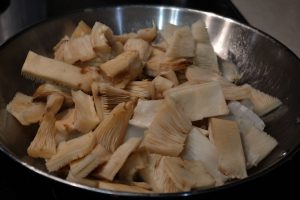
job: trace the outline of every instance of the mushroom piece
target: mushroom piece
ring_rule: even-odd
[[[202,68],[200,68],[196,66],[191,66],[189,67],[188,67],[185,74],[187,79],[190,83],[202,83],[214,81],[218,81],[222,86],[223,87],[236,86],[230,82],[223,77],[217,73],[212,71],[213,70]]]
[[[150,125],[153,121],[155,116],[159,110],[164,101],[162,100],[143,100],[139,99],[137,104],[134,110],[134,113],[132,119],[129,120],[129,124],[142,128],[149,128]]]
[[[143,60],[141,61],[146,62],[150,56],[152,51],[152,49],[148,42],[147,42],[142,39],[128,39],[125,44],[124,46],[124,50],[127,51],[137,51],[139,54],[140,60]]]
[[[174,105],[173,102],[169,102],[165,101],[155,116],[154,119],[149,127],[149,129],[145,131],[144,139],[141,146],[143,146],[147,149],[152,153],[158,153],[164,155],[174,156],[178,156],[182,151],[184,147],[187,134],[190,130],[192,126],[190,121],[188,119],[179,108]]]
[[[217,82],[209,82],[207,83],[199,84],[195,85],[178,87],[173,88],[164,93],[165,97],[175,102],[176,105],[182,108],[184,113],[190,120],[195,121],[200,120],[206,117],[210,117],[224,115],[229,113],[229,112],[220,84]]]
[[[98,54],[102,55],[105,54],[110,54],[112,50],[112,47],[111,47],[114,42],[113,33],[111,29],[107,26],[106,25],[96,21],[91,31],[90,38],[91,36],[91,42],[93,47],[97,53]]]
[[[79,90],[78,91],[74,91],[70,92],[72,93],[73,100],[75,104],[75,108],[74,127],[82,133],[86,133],[90,131],[95,128],[100,121],[98,117],[95,109],[94,102],[92,97]]]
[[[81,20],[76,27],[72,33],[71,38],[71,39],[80,37],[84,35],[90,34],[91,30],[91,28],[82,20]]]
[[[125,182],[133,183],[136,176],[139,170],[146,168],[148,163],[148,155],[146,150],[141,149],[134,152],[130,155],[122,167],[119,171],[119,176],[118,176],[121,181],[127,181]]]
[[[219,73],[219,68],[217,56],[211,44],[201,43],[197,43],[195,52],[194,63],[198,67],[211,70],[217,73]]]
[[[131,96],[134,96],[143,99],[151,99],[154,94],[154,87],[152,82],[148,80],[144,80],[140,81],[132,81],[127,85],[125,89],[126,91],[130,92]]]
[[[106,150],[112,153],[113,152],[121,145],[124,140],[124,139],[128,125],[129,120],[132,115],[134,107],[133,102],[130,101],[125,103],[121,103],[114,108],[111,112],[97,127],[94,131],[95,134],[97,139],[97,142],[103,145]]]
[[[67,63],[72,64],[76,62],[77,61],[86,61],[92,59],[96,57],[96,54],[94,50],[92,45],[90,36],[88,35],[82,35],[84,36],[77,37],[69,40],[62,43],[55,49],[54,56],[55,59]]]
[[[189,57],[194,57],[195,43],[191,31],[189,27],[185,26],[185,27],[180,28],[174,32],[168,43],[169,44],[166,52],[166,56],[174,58]]]
[[[228,104],[228,108],[230,109],[231,114],[233,114],[235,120],[238,121],[245,120],[247,121],[260,130],[264,130],[265,126],[265,124],[262,119],[259,118],[253,111],[249,109],[245,106],[236,101],[233,101]]]
[[[122,89],[111,86],[107,84],[100,83],[99,85],[98,83],[98,92],[99,90],[98,96],[100,95],[102,96],[98,98],[100,99],[101,97],[102,108],[104,116],[105,117],[119,104],[125,102],[127,102],[132,99],[131,93],[127,91]]]
[[[141,187],[131,185],[127,185],[118,183],[113,183],[101,181],[99,181],[98,184],[98,188],[108,190],[110,190],[122,192],[141,193],[150,193],[152,192],[148,190]]]
[[[56,152],[55,130],[55,128],[54,124],[55,122],[55,117],[51,114],[48,114],[44,115],[43,120],[42,120],[36,135],[35,136],[33,140],[27,150],[28,155],[35,158],[43,158],[47,159],[52,157]]]
[[[160,73],[160,76],[169,80],[173,83],[174,87],[175,86],[179,85],[179,81],[178,81],[176,73],[172,70],[166,70],[168,71],[164,71]]]
[[[253,126],[252,123],[246,120],[241,120],[240,122],[239,120],[239,125],[241,132],[241,136],[243,143],[246,158],[246,162],[247,166],[248,169],[259,164],[259,162],[263,160],[278,144],[278,142],[273,137],[262,131]]]
[[[35,101],[36,100],[37,100],[45,98],[50,95],[54,93],[57,93],[63,96],[64,98],[64,104],[67,106],[72,106],[74,103],[71,96],[70,92],[66,89],[60,86],[55,85],[48,83],[43,83],[45,84],[41,84],[36,90],[33,95]]]
[[[261,116],[268,113],[273,110],[280,106],[282,103],[278,98],[274,97],[256,89],[248,85],[249,86],[251,91],[251,95],[250,99],[252,102],[254,106],[254,112]]]
[[[251,90],[248,85],[244,85],[240,86],[232,85],[234,86],[230,86],[224,87],[222,88],[224,95],[225,99],[228,100],[237,100],[250,99],[251,97]]]
[[[153,27],[149,28],[138,29],[140,30],[137,31],[137,37],[142,39],[148,42],[152,42],[156,37],[157,33],[157,30],[155,25],[153,22]]]
[[[221,63],[220,67],[221,69],[222,74],[224,78],[231,82],[235,82],[239,80],[241,78],[241,74],[239,74],[237,67],[234,63],[230,62],[231,61],[222,60]]]
[[[180,191],[176,186],[175,184],[167,174],[164,169],[164,167],[161,163],[163,156],[158,154],[150,154],[148,157],[148,164],[146,168],[139,170],[139,173],[142,178],[149,184],[154,192],[162,193],[162,192],[166,193],[167,192],[180,192]]]
[[[168,44],[170,44],[172,42],[171,39],[175,32],[181,28],[180,26],[177,26],[173,24],[172,24],[169,23],[165,24],[163,29],[160,32],[160,34],[162,37],[167,43]]]
[[[140,59],[139,60],[139,55],[137,51],[124,51],[123,53],[101,65],[100,66],[101,69],[108,78],[116,87],[123,88],[132,80],[133,80],[142,72],[143,66]]]
[[[195,127],[194,126],[188,135],[186,143],[184,150],[181,155],[183,159],[188,160],[197,160],[201,161],[206,168],[209,173],[213,176],[216,182],[216,186],[219,186],[224,184],[224,183],[228,178],[224,175],[218,170],[218,153],[216,147],[211,143],[207,137],[200,132],[198,128]]]
[[[95,175],[98,177],[100,177],[105,179],[111,181],[113,180],[115,176],[124,164],[126,161],[129,155],[138,147],[141,142],[141,138],[131,138],[126,142],[118,147],[117,149],[112,155],[106,164],[98,171],[97,171]]]
[[[56,153],[56,145],[55,136],[56,132],[55,127],[55,115],[59,110],[61,107],[63,103],[64,97],[58,94],[55,93],[50,95],[47,98],[46,111],[43,117],[43,118],[36,135],[27,150],[27,152],[31,157],[50,158]]]
[[[192,24],[191,26],[191,30],[193,37],[195,40],[195,41],[199,43],[210,44],[210,40],[209,35],[205,24],[200,18],[199,20]]]
[[[17,92],[14,97],[9,103],[6,107],[7,111],[11,114],[23,125],[29,125],[33,123],[36,123],[42,120],[43,116],[45,112],[45,104],[41,102],[33,102],[33,97],[25,95],[25,94],[18,92]]]
[[[209,124],[210,136],[219,154],[219,158],[218,160],[219,166],[219,170],[225,175],[231,178],[236,178],[241,179],[247,177],[246,165],[242,143],[239,129],[238,124],[234,121],[226,120],[215,118],[211,118]]]
[[[161,72],[171,70],[175,71],[182,70],[186,69],[187,67],[188,66],[192,64],[192,62],[191,61],[184,58],[171,58],[166,56],[165,52],[162,51],[157,49],[153,49],[152,54],[150,58],[146,63],[146,71],[147,75],[154,77],[160,74]]]
[[[57,149],[57,152],[50,159],[46,161],[46,166],[49,172],[55,171],[61,168],[70,163],[70,162],[83,157],[93,150],[94,146],[96,145],[96,141],[95,134],[92,132],[89,133],[79,137],[60,144]]]
[[[171,81],[167,79],[162,77],[163,76],[157,76],[152,80],[154,87],[154,96],[153,94],[154,99],[159,99],[163,98],[163,96],[164,92],[172,88],[173,86],[174,88],[174,83]]]
[[[70,169],[69,173],[73,175],[74,177],[79,178],[83,178],[87,176],[95,169],[100,165],[103,164],[108,161],[111,155],[101,144],[97,144],[97,145],[89,154],[82,158],[71,163],[70,165]]]
[[[100,181],[97,180],[85,178],[80,178],[76,177],[69,173],[66,179],[67,180],[72,182],[77,183],[88,186],[92,187],[96,187],[98,186],[98,182]]]
[[[31,79],[41,80],[45,81],[49,81],[71,88],[77,89],[81,89],[84,91],[88,92],[91,90],[91,86],[93,79],[92,74],[87,71],[82,70],[82,69],[66,63],[45,57],[39,55],[31,51],[30,50],[22,67],[22,74],[27,77]]]

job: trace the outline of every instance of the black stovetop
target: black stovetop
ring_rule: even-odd
[[[31,171],[20,165],[0,152],[0,199],[33,199],[66,199],[75,198],[93,199],[95,198],[100,199],[117,198],[89,192],[71,187],[48,179]],[[200,0],[196,1],[178,0],[151,0],[153,1],[131,0],[124,1],[116,0],[100,0],[96,1],[90,0],[50,0],[41,1],[37,1],[43,10],[36,13],[34,17],[30,18],[26,16],[21,16],[23,12],[17,13],[16,18],[23,18],[26,23],[14,29],[10,34],[15,34],[16,32],[30,24],[35,23],[40,20],[55,16],[64,14],[68,12],[85,8],[99,7],[105,5],[138,4],[158,4],[192,8],[216,13],[239,21],[244,23],[248,23],[229,0]],[[291,162],[289,161],[279,168],[255,180],[230,188],[216,192],[212,194],[204,194],[199,197],[195,197],[192,199],[215,199],[220,197],[225,198],[245,198],[250,197],[259,198],[261,194],[274,195],[286,194],[290,195],[298,193],[297,185],[294,185],[292,180],[296,180],[300,177],[295,177],[294,173],[300,169],[300,157],[298,153]],[[30,9],[37,8],[37,4],[26,4],[26,8],[30,14]],[[7,5],[9,10],[10,4],[0,3],[0,13]],[[16,1],[25,2],[25,0],[13,0]],[[28,21],[24,19],[27,17]]]

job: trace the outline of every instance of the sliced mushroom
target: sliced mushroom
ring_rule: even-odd
[[[182,153],[182,158],[186,160],[197,160],[201,161],[206,168],[209,173],[213,176],[216,181],[216,185],[219,186],[219,185],[223,185],[227,178],[218,169],[218,153],[216,147],[210,142],[208,138],[201,133],[198,128],[195,127],[194,126],[188,135],[185,147],[183,152]]]
[[[84,36],[77,37],[69,40],[63,43],[55,50],[54,55],[55,59],[67,63],[72,64],[76,62],[77,61],[86,61],[92,59],[96,57],[96,53],[95,53],[92,45],[90,36],[88,35],[82,35]]]
[[[170,99],[175,102],[176,105],[182,108],[185,114],[190,120],[195,121],[200,120],[206,117],[218,116],[228,114],[229,112],[220,84],[217,82],[210,82],[206,83],[189,86],[174,88],[169,90],[165,93],[165,97]]]
[[[191,66],[187,68],[186,73],[185,75],[189,82],[194,83],[202,83],[214,81],[218,81],[223,87],[233,86],[235,85],[225,79],[217,73],[211,70],[194,66]]]
[[[213,48],[211,44],[201,43],[197,43],[195,52],[194,63],[198,67],[206,69],[211,70],[214,72],[219,73],[219,67],[216,53],[215,53]]]
[[[88,186],[92,187],[96,187],[98,186],[98,182],[100,181],[97,180],[85,178],[80,178],[76,177],[69,173],[66,179],[67,180],[72,182],[77,183]]]
[[[91,91],[90,87],[94,77],[90,73],[72,65],[58,61],[56,60],[41,56],[31,51],[30,50],[22,67],[22,74],[27,77],[31,79],[41,80],[46,81],[51,81],[60,85],[68,87],[77,89],[81,89],[87,92]]]
[[[100,165],[103,164],[108,161],[111,155],[101,144],[97,144],[97,145],[89,154],[82,158],[71,163],[70,165],[70,169],[69,173],[70,173],[77,178],[83,178],[87,176],[95,169]]]
[[[33,95],[34,99],[37,100],[45,98],[50,95],[54,93],[57,93],[63,96],[64,98],[64,104],[67,106],[72,106],[74,103],[71,96],[69,91],[68,91],[64,88],[59,86],[48,83],[43,83],[45,84],[41,84],[36,90]]]
[[[224,78],[231,82],[235,82],[239,80],[241,78],[241,74],[239,74],[237,67],[235,64],[229,61],[222,60],[220,67],[221,69],[222,74]]]
[[[240,128],[241,132],[241,136],[243,143],[246,159],[247,168],[249,169],[250,168],[258,165],[260,161],[262,161],[278,144],[278,142],[273,137],[262,131],[253,126],[251,122],[244,120],[240,120],[239,123]]]
[[[114,108],[111,112],[98,126],[94,131],[95,134],[97,139],[98,143],[101,143],[105,148],[107,150],[112,153],[113,152],[121,145],[124,140],[124,139],[128,125],[129,120],[132,115],[134,109],[133,102],[130,101],[126,103],[121,103]]]
[[[163,98],[163,96],[164,92],[172,88],[173,86],[174,88],[174,83],[171,81],[167,79],[162,77],[163,76],[157,76],[152,80],[154,87],[154,99],[159,99]]]
[[[148,190],[141,187],[131,185],[127,185],[118,183],[112,183],[101,181],[99,181],[98,184],[98,188],[103,189],[116,191],[123,192],[140,193],[150,193],[152,192]]]
[[[134,182],[134,178],[135,178],[139,170],[146,168],[148,163],[148,155],[146,151],[144,150],[139,150],[137,151],[132,153],[128,158],[122,167],[119,171],[119,178],[120,180],[132,183]]]
[[[195,39],[195,41],[199,43],[203,43],[210,44],[210,40],[209,35],[205,24],[200,18],[199,20],[192,24],[191,29],[192,34],[194,39]]]
[[[251,98],[250,98],[254,106],[254,112],[261,116],[268,113],[273,110],[280,106],[282,103],[278,98],[274,97],[256,89],[248,85],[250,87],[251,93]]]
[[[141,138],[131,138],[126,142],[118,147],[116,151],[113,153],[111,157],[105,165],[97,172],[96,171],[96,176],[99,177],[112,181],[113,180],[115,176],[124,164],[126,161],[128,157],[139,145],[141,141]]]
[[[105,74],[112,82],[115,85],[121,88],[125,87],[127,83],[134,79],[142,72],[143,66],[140,59],[139,60],[139,55],[137,51],[125,51],[113,59],[105,63],[100,66],[101,69]]]
[[[164,71],[160,73],[160,76],[169,80],[173,83],[174,87],[175,86],[179,85],[179,81],[178,81],[176,73],[172,70],[166,70],[168,71]]]
[[[46,166],[49,172],[55,171],[63,167],[68,164],[72,161],[83,157],[89,153],[93,149],[96,144],[96,141],[95,134],[92,132],[89,133],[74,139],[68,141],[64,143],[61,143],[57,149],[57,153],[53,155],[50,159],[46,161]]]
[[[219,170],[225,175],[231,178],[236,178],[241,179],[247,177],[246,165],[242,143],[239,129],[238,124],[234,121],[220,119],[214,118],[210,118],[210,127],[211,133],[210,137],[211,137],[214,143],[219,154]]]
[[[184,147],[185,142],[187,135],[191,128],[191,123],[181,110],[175,106],[172,102],[166,102],[161,106],[154,119],[149,127],[149,129],[145,131],[144,139],[142,145],[152,153],[158,153],[164,155],[174,156],[178,156],[182,151]]]
[[[160,107],[163,103],[165,101],[161,100],[143,100],[139,99],[137,104],[134,110],[134,113],[132,119],[128,122],[132,125],[142,128],[149,128],[150,125],[154,119],[155,116],[160,109]]]
[[[78,130],[83,133],[86,133],[90,131],[96,127],[100,121],[96,113],[94,102],[92,97],[79,90],[77,91],[72,91],[72,94],[73,100],[75,104],[75,112],[74,127]]]
[[[127,51],[137,51],[139,54],[140,59],[144,62],[146,62],[150,56],[152,51],[152,49],[148,42],[147,42],[142,39],[128,39],[125,44],[124,46],[124,50]]]
[[[194,57],[195,43],[191,31],[189,27],[182,27],[175,31],[170,39],[169,44],[167,49],[166,54],[168,57],[176,58],[187,57]]]
[[[90,38],[91,36],[91,42],[94,49],[96,50],[97,54],[110,54],[112,50],[112,47],[111,47],[114,42],[113,33],[111,29],[107,26],[106,25],[96,21],[91,31]]]
[[[132,81],[126,86],[125,90],[131,93],[131,96],[133,96],[144,99],[151,99],[154,94],[154,87],[152,82],[148,80],[143,80],[141,81]]]
[[[43,116],[45,112],[45,104],[40,102],[33,102],[33,97],[17,92],[14,97],[9,103],[6,107],[7,111],[11,114],[23,125],[29,125],[33,123],[36,123],[42,120]]]
[[[84,35],[90,34],[91,30],[91,29],[85,22],[81,20],[76,27],[73,32],[71,36],[71,39],[80,37]]]
[[[250,99],[251,97],[251,91],[248,85],[239,86],[233,85],[234,86],[230,86],[224,87],[222,88],[224,95],[225,99],[228,100],[237,100]]]
[[[52,157],[52,156],[56,154],[56,148],[55,133],[55,129],[54,122],[55,124],[55,119],[54,115],[50,114],[46,114],[43,118],[40,125],[36,135],[35,136],[33,140],[27,150],[27,152],[31,157],[38,158],[43,158],[47,159]]]

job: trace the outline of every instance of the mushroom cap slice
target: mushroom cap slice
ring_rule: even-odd
[[[111,112],[97,127],[94,131],[95,134],[97,139],[98,143],[101,143],[105,148],[107,150],[112,153],[113,152],[123,143],[126,132],[128,126],[128,122],[130,118],[132,115],[134,107],[133,102],[130,101],[125,103],[121,103],[114,108]]]
[[[159,110],[164,101],[162,100],[143,100],[139,99],[137,104],[134,110],[134,113],[132,119],[128,122],[132,125],[142,128],[149,128],[150,125],[154,119],[155,116]]]
[[[87,34],[90,34],[91,30],[91,28],[82,20],[81,20],[76,27],[72,33],[71,38],[71,39],[74,38],[80,37]]]
[[[209,36],[205,23],[200,19],[191,25],[191,30],[193,37],[197,43],[203,43],[210,44],[210,40]]]
[[[9,103],[6,107],[7,111],[11,114],[23,125],[27,125],[41,121],[45,112],[45,104],[40,102],[33,102],[33,97],[25,95],[25,94],[18,92],[17,92],[14,97]]]
[[[176,87],[169,90],[165,93],[165,97],[170,99],[175,102],[176,105],[182,108],[185,115],[189,117],[190,120],[195,121],[200,120],[206,117],[218,116],[228,114],[229,112],[223,93],[221,86],[218,82],[209,82],[207,83],[199,84],[188,86],[184,86],[176,88]]]
[[[139,54],[140,59],[144,62],[146,62],[150,56],[151,55],[152,49],[148,42],[144,41],[146,40],[136,38],[132,38],[127,40],[124,46],[124,50],[127,51],[137,51]]]
[[[180,28],[174,32],[168,43],[169,44],[167,49],[166,54],[169,57],[175,58],[188,57],[194,57],[195,43],[195,42],[190,29],[190,28],[186,26],[181,28]]]
[[[174,105],[173,102],[167,102],[165,101],[155,116],[153,121],[149,127],[149,129],[145,131],[145,135],[142,144],[147,149],[152,153],[158,153],[164,155],[174,156],[178,156],[183,150],[187,134],[190,130],[192,126],[191,123],[181,110]]]
[[[215,52],[214,51],[213,46],[209,43],[197,43],[195,52],[194,63],[198,67],[211,70],[217,73],[219,73],[219,68],[217,56]]]
[[[75,104],[75,112],[74,127],[78,130],[83,133],[86,133],[90,131],[96,127],[100,121],[99,117],[98,117],[95,109],[94,102],[92,96],[88,95],[83,92],[79,90],[77,91],[72,91],[72,94],[73,100]]]
[[[216,147],[211,143],[207,137],[200,132],[198,128],[195,127],[194,126],[188,135],[186,143],[184,150],[181,155],[183,159],[188,160],[197,160],[201,161],[207,170],[214,178],[217,186],[221,185],[225,184],[224,183],[228,178],[224,175],[218,170],[218,153]]]

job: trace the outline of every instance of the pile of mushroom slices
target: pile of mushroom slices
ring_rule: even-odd
[[[39,122],[39,128],[27,150],[30,157],[43,158],[49,172],[60,172],[69,181],[103,189],[140,193],[158,193],[179,192],[203,189],[223,185],[227,180],[247,178],[247,169],[257,166],[277,145],[277,141],[264,131],[265,124],[260,117],[281,105],[280,100],[254,88],[249,84],[239,85],[234,84],[241,77],[236,66],[232,63],[218,58],[212,46],[204,23],[200,19],[190,26],[179,26],[168,24],[159,32],[155,27],[142,29],[136,32],[119,35],[115,35],[109,27],[97,21],[92,28],[82,21],[77,26],[71,36],[65,36],[54,48],[54,58],[49,58],[30,51],[22,68],[22,74],[28,78],[44,81],[31,96],[18,92],[7,106],[7,110],[24,126]]]

